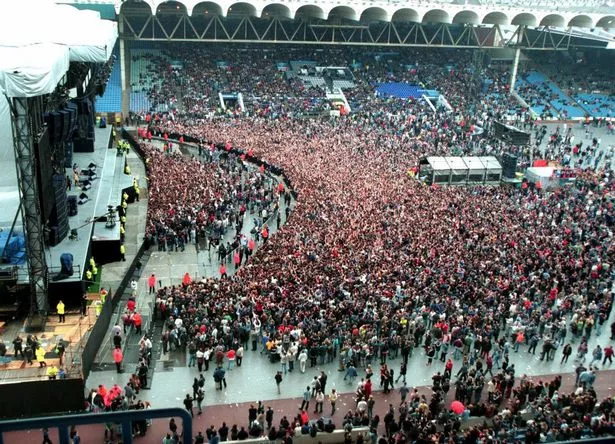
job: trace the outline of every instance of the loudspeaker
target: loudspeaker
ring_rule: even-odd
[[[530,143],[530,133],[520,130],[510,125],[499,122],[495,122],[495,136],[499,139],[506,142],[511,143],[515,145],[526,145]]]
[[[62,118],[59,113],[53,112],[45,115],[44,119],[47,124],[49,135],[50,143],[53,145],[61,143],[63,129],[62,126]]]
[[[58,227],[56,226],[52,226],[50,227],[49,238],[49,242],[50,246],[56,246],[60,241],[59,242]]]
[[[77,120],[77,108],[78,108],[76,104],[72,102],[69,102],[66,109],[69,113],[69,129],[68,134],[66,140],[72,140],[73,134],[76,128]]]
[[[68,212],[66,188],[66,179],[64,175],[57,174],[53,176],[53,189],[55,197],[55,205],[49,220],[50,225],[57,227],[56,237],[55,242],[60,243],[67,235],[69,230],[68,217]]]
[[[72,167],[73,157],[73,144],[72,140],[70,140],[65,142],[64,147],[64,155],[65,153],[64,162],[64,167],[66,168],[70,168]]]
[[[503,154],[502,160],[503,176],[507,178],[515,178],[516,174],[517,164],[517,156],[509,154]]]
[[[64,114],[61,112],[54,112],[54,144],[58,144],[62,142],[65,138],[64,131]]]
[[[71,217],[76,216],[78,213],[78,200],[77,196],[73,195],[67,197],[68,216]]]
[[[62,110],[58,113],[63,117],[61,118],[62,124],[62,133],[61,142],[67,140],[69,134],[70,128],[70,118],[71,116],[69,111],[67,110]]]
[[[74,139],[73,144],[74,142],[74,152],[94,152],[94,139],[92,138],[83,138],[79,139]]]
[[[79,205],[86,203],[89,199],[89,198],[86,193],[81,193],[79,196],[78,200],[78,204],[81,204]]]

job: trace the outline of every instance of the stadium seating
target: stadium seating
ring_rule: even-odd
[[[152,107],[146,92],[132,92],[130,95],[130,111],[136,112],[150,111]]]
[[[542,115],[548,107],[552,107],[560,117],[575,118],[583,118],[586,112],[581,108],[557,86],[552,82],[542,73],[535,71],[531,71],[517,80],[516,87],[520,94],[530,105],[533,111],[539,115]]]
[[[103,96],[97,99],[96,104],[96,108],[97,112],[121,112],[122,87],[121,84],[121,64],[118,51],[113,51],[116,58],[114,65]]]
[[[406,83],[382,83],[377,87],[376,92],[381,95],[386,95],[401,98],[420,98],[423,94],[423,90],[419,86]]]
[[[133,49],[131,53],[131,59],[130,82],[132,91],[130,97],[130,110],[134,112],[150,111],[154,106],[148,96],[148,92],[153,88],[161,86],[161,79],[156,75],[156,62],[162,59],[167,59],[163,52],[157,49]]]
[[[615,116],[615,97],[599,94],[581,93],[583,94],[578,94],[574,97],[582,108],[591,116],[604,118]]]

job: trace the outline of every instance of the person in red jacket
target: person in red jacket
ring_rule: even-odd
[[[248,242],[248,250],[247,255],[250,256],[253,252],[255,248],[255,240],[252,238],[250,238]]]
[[[228,277],[226,267],[224,263],[223,262],[220,266],[219,270],[221,278],[226,278]]]
[[[227,370],[231,371],[234,361],[235,363],[236,357],[236,353],[234,349],[231,348],[227,351],[226,356],[228,364],[227,366]]]
[[[152,274],[148,279],[149,294],[153,294],[155,293],[156,279],[155,274],[152,273]]]
[[[113,350],[113,356],[117,371],[117,373],[121,373],[122,372],[121,367],[122,366],[123,354],[121,348],[118,347]]]
[[[446,363],[445,366],[445,373],[443,374],[447,375],[448,373],[449,378],[452,373],[453,365],[453,361],[449,358]]]
[[[372,392],[372,383],[371,379],[368,378],[365,383],[364,386],[364,388],[365,398],[369,398],[371,396]]]
[[[614,350],[612,345],[607,345],[609,346],[604,347],[603,352],[604,357],[603,360],[602,365],[606,365],[605,364],[608,358],[609,364],[612,364],[612,358],[614,354]]]
[[[238,251],[236,250],[233,256],[233,260],[235,268],[236,270],[241,264],[241,258]]]
[[[141,313],[135,312],[133,316],[133,324],[135,328],[135,331],[137,335],[141,335],[142,322],[142,318],[140,314]]]
[[[189,273],[187,272],[186,272],[183,278],[183,286],[186,287],[190,285],[191,283],[191,277]]]

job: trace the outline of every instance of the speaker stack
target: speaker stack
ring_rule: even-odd
[[[71,140],[64,143],[64,167],[67,168],[71,168],[73,164],[73,141]]]
[[[78,213],[78,198],[76,195],[72,195],[67,197],[67,201],[68,215],[70,217],[76,216]]]
[[[70,104],[74,107],[77,114],[76,120],[77,124],[76,133],[73,139],[73,152],[94,152],[94,142],[95,138],[94,131],[95,114],[93,108],[92,103],[88,98],[76,101]]]
[[[55,197],[55,207],[49,221],[51,227],[50,242],[52,246],[59,244],[67,236],[69,231],[68,210],[66,188],[66,179],[64,175],[57,174],[53,176],[53,180],[52,180]]]
[[[530,133],[521,130],[513,126],[503,123],[495,121],[495,136],[499,139],[506,142],[516,145],[521,146],[530,144]]]
[[[506,178],[511,178],[511,179],[516,177],[517,161],[517,156],[509,154],[504,154],[502,160],[503,176]]]

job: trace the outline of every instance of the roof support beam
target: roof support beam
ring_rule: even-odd
[[[198,23],[190,16],[185,14],[181,16],[137,16],[123,15],[125,25],[121,31],[121,37],[125,40],[141,40],[189,42],[270,43],[353,45],[404,47],[489,48],[519,47],[523,50],[565,50],[571,46],[573,35],[569,32],[563,35],[545,26],[539,31],[532,30],[532,35],[526,26],[520,25],[511,36],[505,38],[498,24],[490,27],[468,24],[464,25],[441,23],[437,24],[378,22],[370,24],[343,24],[312,22],[302,19],[291,21],[282,21],[274,17],[268,22],[249,16],[243,16],[239,22],[214,15],[206,22],[200,19]],[[597,48],[604,48],[605,44],[596,44]],[[144,23],[140,26],[134,26],[138,23]]]

